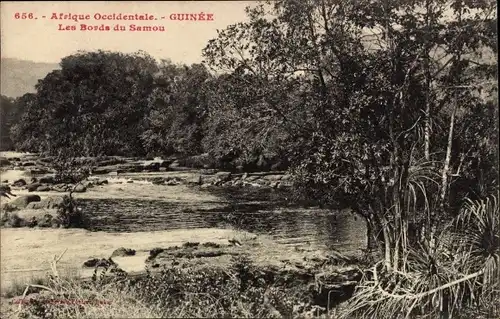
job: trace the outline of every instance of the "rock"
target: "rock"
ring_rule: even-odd
[[[93,258],[88,260],[82,264],[86,267],[108,267],[112,265],[116,265],[112,260],[111,258],[107,259],[101,259]]]
[[[111,170],[107,168],[97,168],[93,170],[92,171],[92,175],[98,175],[107,174],[111,172]]]
[[[81,184],[77,185],[74,189],[74,192],[77,193],[81,193],[86,192],[87,188],[85,185],[82,185]]]
[[[36,190],[40,192],[50,191],[51,189],[51,187],[47,185],[43,185],[39,186]]]
[[[41,185],[41,183],[35,182],[31,184],[30,183],[27,187],[27,190],[30,192],[36,191]]]
[[[55,181],[55,178],[56,177],[48,175],[50,176],[45,176],[40,178],[39,181],[40,183],[49,184],[53,184],[57,181]]]
[[[49,170],[46,168],[33,168],[35,169],[31,169],[30,172],[31,174],[36,175],[45,174],[49,173]]]
[[[28,204],[26,208],[31,209],[54,209],[60,207],[63,203],[63,198],[61,197],[56,196],[52,196],[44,199],[38,202],[32,202]]]
[[[225,182],[229,181],[231,178],[231,173],[229,172],[219,172],[215,174],[218,181]]]
[[[154,162],[149,164],[144,165],[144,170],[148,172],[158,172],[160,169],[160,163],[158,162]]]
[[[121,248],[116,249],[112,254],[111,257],[118,257],[133,256],[137,253],[136,252],[135,250],[121,247]]]
[[[68,189],[67,185],[61,184],[60,185],[56,185],[52,187],[52,190],[58,192],[64,192],[68,191]]]
[[[280,181],[283,177],[283,175],[273,174],[269,175],[266,175],[264,178],[264,179],[269,181],[274,182]]]
[[[26,208],[29,203],[34,202],[40,202],[41,200],[40,196],[38,195],[24,195],[26,196],[21,196],[17,198],[13,201],[10,204],[19,208]]]
[[[216,169],[202,169],[200,172],[201,174],[206,175],[214,175],[218,172],[217,171]]]
[[[25,162],[21,164],[21,166],[26,167],[30,166],[34,166],[37,165],[33,162]]]
[[[99,180],[94,183],[99,186],[102,185],[108,184],[108,180]]]
[[[83,265],[86,267],[95,267],[100,260],[96,258],[92,258],[94,259],[90,259],[84,262]]]
[[[167,168],[174,162],[169,160],[165,160],[160,163],[160,168]]]
[[[168,170],[168,168],[166,167],[160,167],[159,170],[160,172],[164,172]]]
[[[208,183],[204,183],[206,184],[203,184],[199,187],[201,188],[205,189],[203,188],[208,188],[212,185]]]
[[[241,180],[244,180],[248,178],[248,173],[244,173],[241,178]]]
[[[168,168],[173,169],[180,167],[179,161],[176,160],[172,162],[168,167]]]
[[[152,260],[161,253],[165,251],[165,249],[161,248],[155,248],[151,250],[150,251],[150,257],[149,255],[148,260]]]
[[[95,182],[89,181],[86,182],[81,185],[84,185],[87,189],[90,188],[94,187],[95,184],[93,183]]]
[[[161,177],[156,177],[158,178],[154,178],[151,180],[152,184],[157,185],[161,185],[165,183],[165,179]]]
[[[25,180],[23,179],[19,179],[13,182],[15,183],[11,184],[16,187],[21,187],[26,185],[27,184]]]
[[[0,158],[0,166],[6,166],[11,165],[11,163],[8,159],[4,158]]]
[[[179,185],[180,183],[179,181],[175,180],[170,180],[166,182],[165,185],[172,186]]]
[[[123,164],[125,165],[120,165],[118,170],[117,168],[116,172],[119,174],[124,173],[133,173],[142,172],[144,168],[141,164]]]

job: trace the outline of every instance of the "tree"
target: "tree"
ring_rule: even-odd
[[[82,52],[63,58],[60,64],[62,69],[50,73],[36,85],[37,92],[22,118],[23,123],[16,128],[16,141],[38,151],[53,153],[62,148],[75,150],[82,156],[94,156],[104,154],[136,155],[144,153],[140,138],[144,125],[143,121],[147,108],[146,101],[153,88],[153,75],[157,69],[156,61],[145,53],[127,54],[99,51],[97,52]],[[35,138],[38,145],[26,144],[25,142]]]
[[[141,137],[147,151],[165,154],[179,153],[186,155],[200,154],[202,150],[201,141],[203,137],[203,124],[206,114],[206,96],[204,92],[205,83],[210,79],[210,75],[203,65],[195,64],[189,66],[175,65],[168,61],[164,61],[159,67],[159,72],[155,78],[156,87],[148,98],[148,108],[145,123],[146,128]]]
[[[427,252],[433,254],[444,225],[456,215],[461,199],[449,197],[451,192],[470,197],[474,189],[461,182],[480,170],[485,174],[495,174],[491,142],[496,138],[487,135],[495,130],[487,130],[490,119],[482,116],[495,110],[493,103],[486,103],[476,92],[492,77],[491,66],[473,60],[473,55],[495,47],[494,6],[491,2],[434,1],[352,1],[313,0],[309,1],[277,1],[248,10],[249,22],[230,26],[209,43],[205,51],[206,60],[214,69],[227,70],[243,79],[251,74],[267,87],[267,92],[284,92],[285,83],[301,82],[297,95],[276,94],[284,99],[278,104],[269,103],[271,94],[261,96],[266,103],[251,103],[257,113],[263,108],[278,118],[285,120],[287,107],[304,110],[304,121],[299,122],[300,129],[288,130],[300,144],[288,144],[293,150],[293,174],[299,190],[318,200],[347,205],[366,218],[369,226],[369,246],[382,248],[385,270],[407,273],[410,248],[424,245]],[[478,126],[476,142],[471,141],[470,125]],[[488,181],[487,188],[494,189],[494,177]],[[477,162],[490,161],[479,168]],[[477,138],[483,139],[484,143],[477,143]]]
[[[14,99],[8,97],[1,94],[0,101],[0,144],[1,150],[8,150],[12,148],[13,144],[10,137],[10,128],[13,124],[13,113],[15,112],[15,108]]]

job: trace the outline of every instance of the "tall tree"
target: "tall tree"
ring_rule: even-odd
[[[53,71],[38,83],[33,106],[28,108],[16,130],[17,141],[20,145],[36,136],[39,151],[54,153],[61,149],[70,148],[78,151],[81,156],[93,156],[101,154],[135,155],[144,153],[139,135],[143,130],[143,120],[147,107],[146,100],[153,88],[153,75],[157,69],[155,60],[143,52],[128,55],[110,52],[99,51],[97,52],[83,52],[63,58],[61,62],[61,70]],[[39,131],[41,135],[33,135]],[[30,128],[36,126],[35,130]]]

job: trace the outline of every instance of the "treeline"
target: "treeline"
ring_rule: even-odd
[[[3,96],[2,107],[2,145],[4,149],[10,146],[22,151],[36,152],[54,155],[60,151],[69,149],[80,156],[120,155],[125,156],[168,155],[174,154],[187,156],[209,153],[214,165],[239,166],[260,165],[271,160],[276,164],[285,147],[279,141],[284,135],[278,127],[271,127],[264,137],[254,132],[235,129],[235,125],[243,120],[237,112],[249,93],[237,75],[214,76],[203,64],[177,65],[165,60],[159,63],[143,51],[133,54],[99,51],[95,52],[82,52],[63,58],[60,64],[61,68],[50,73],[36,85],[36,93],[25,95],[15,100]]]

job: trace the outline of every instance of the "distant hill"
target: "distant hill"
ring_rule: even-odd
[[[1,71],[0,88],[0,93],[9,97],[18,97],[23,95],[26,93],[31,93],[35,92],[35,86],[38,82],[39,79],[43,79],[47,74],[55,69],[60,69],[59,64],[53,63],[43,63],[11,58],[1,58],[1,63],[0,67]]]

